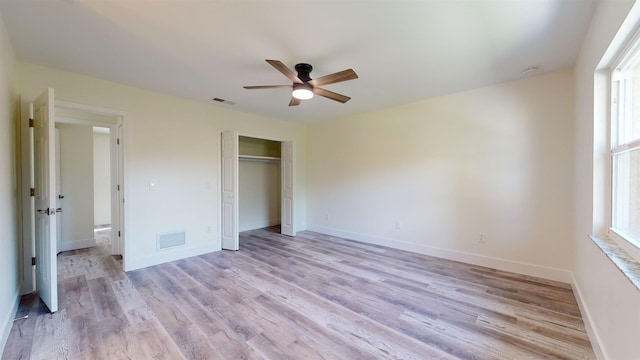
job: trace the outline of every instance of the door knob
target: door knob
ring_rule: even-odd
[[[61,208],[56,208],[55,211],[56,213],[63,212],[63,209]]]
[[[45,214],[50,215],[50,213],[51,213],[49,208],[45,209],[38,209],[37,212],[41,214]]]
[[[65,197],[62,195],[58,195],[58,199],[62,199]]]

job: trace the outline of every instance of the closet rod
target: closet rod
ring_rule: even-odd
[[[252,161],[274,162],[280,162],[281,159],[277,157],[258,156],[250,155],[239,155],[239,160]]]

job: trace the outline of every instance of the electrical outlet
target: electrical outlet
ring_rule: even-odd
[[[480,234],[478,238],[478,243],[484,244],[485,242],[486,244],[486,238],[484,234]]]
[[[211,233],[212,229],[212,227],[213,226],[209,225],[207,227],[207,233]]]
[[[329,214],[325,214],[325,219],[324,217],[325,222],[329,222]]]
[[[395,226],[396,230],[400,230],[401,228],[401,223],[398,219],[398,221],[396,221]]]

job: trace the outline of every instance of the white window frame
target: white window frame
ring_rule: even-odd
[[[624,80],[624,74],[619,71],[625,69],[640,61],[640,32],[637,32],[632,38],[630,42],[624,48],[611,68],[609,81],[610,111],[607,126],[609,134],[608,139],[608,170],[609,182],[607,195],[608,209],[608,228],[607,235],[626,251],[635,259],[640,261],[640,239],[636,239],[620,230],[613,227],[614,215],[615,182],[614,179],[614,156],[640,149],[640,139],[636,139],[619,145],[613,137],[619,135],[616,126],[620,125],[617,119],[620,113],[631,114],[630,102],[624,102],[621,104],[620,98],[632,91],[630,83],[625,83],[626,87],[621,86],[621,80]]]

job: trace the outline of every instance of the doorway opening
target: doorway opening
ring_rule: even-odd
[[[62,209],[61,216],[56,219],[58,226],[58,251],[66,251],[95,246],[98,240],[105,241],[109,239],[111,255],[124,255],[122,188],[122,156],[119,143],[122,131],[122,115],[67,103],[56,102],[56,132],[60,134],[57,144],[60,155],[57,165],[57,206]]]
[[[112,238],[112,234],[103,234],[113,228],[111,219],[112,213],[111,158],[110,154],[111,132],[108,127],[101,127],[84,124],[69,123],[68,119],[58,117],[55,124],[56,140],[56,207],[59,211],[56,216],[57,246],[57,252],[68,251],[93,247],[100,239],[102,246],[109,245],[111,253],[117,255],[111,245],[111,241],[105,244],[106,239]]]

